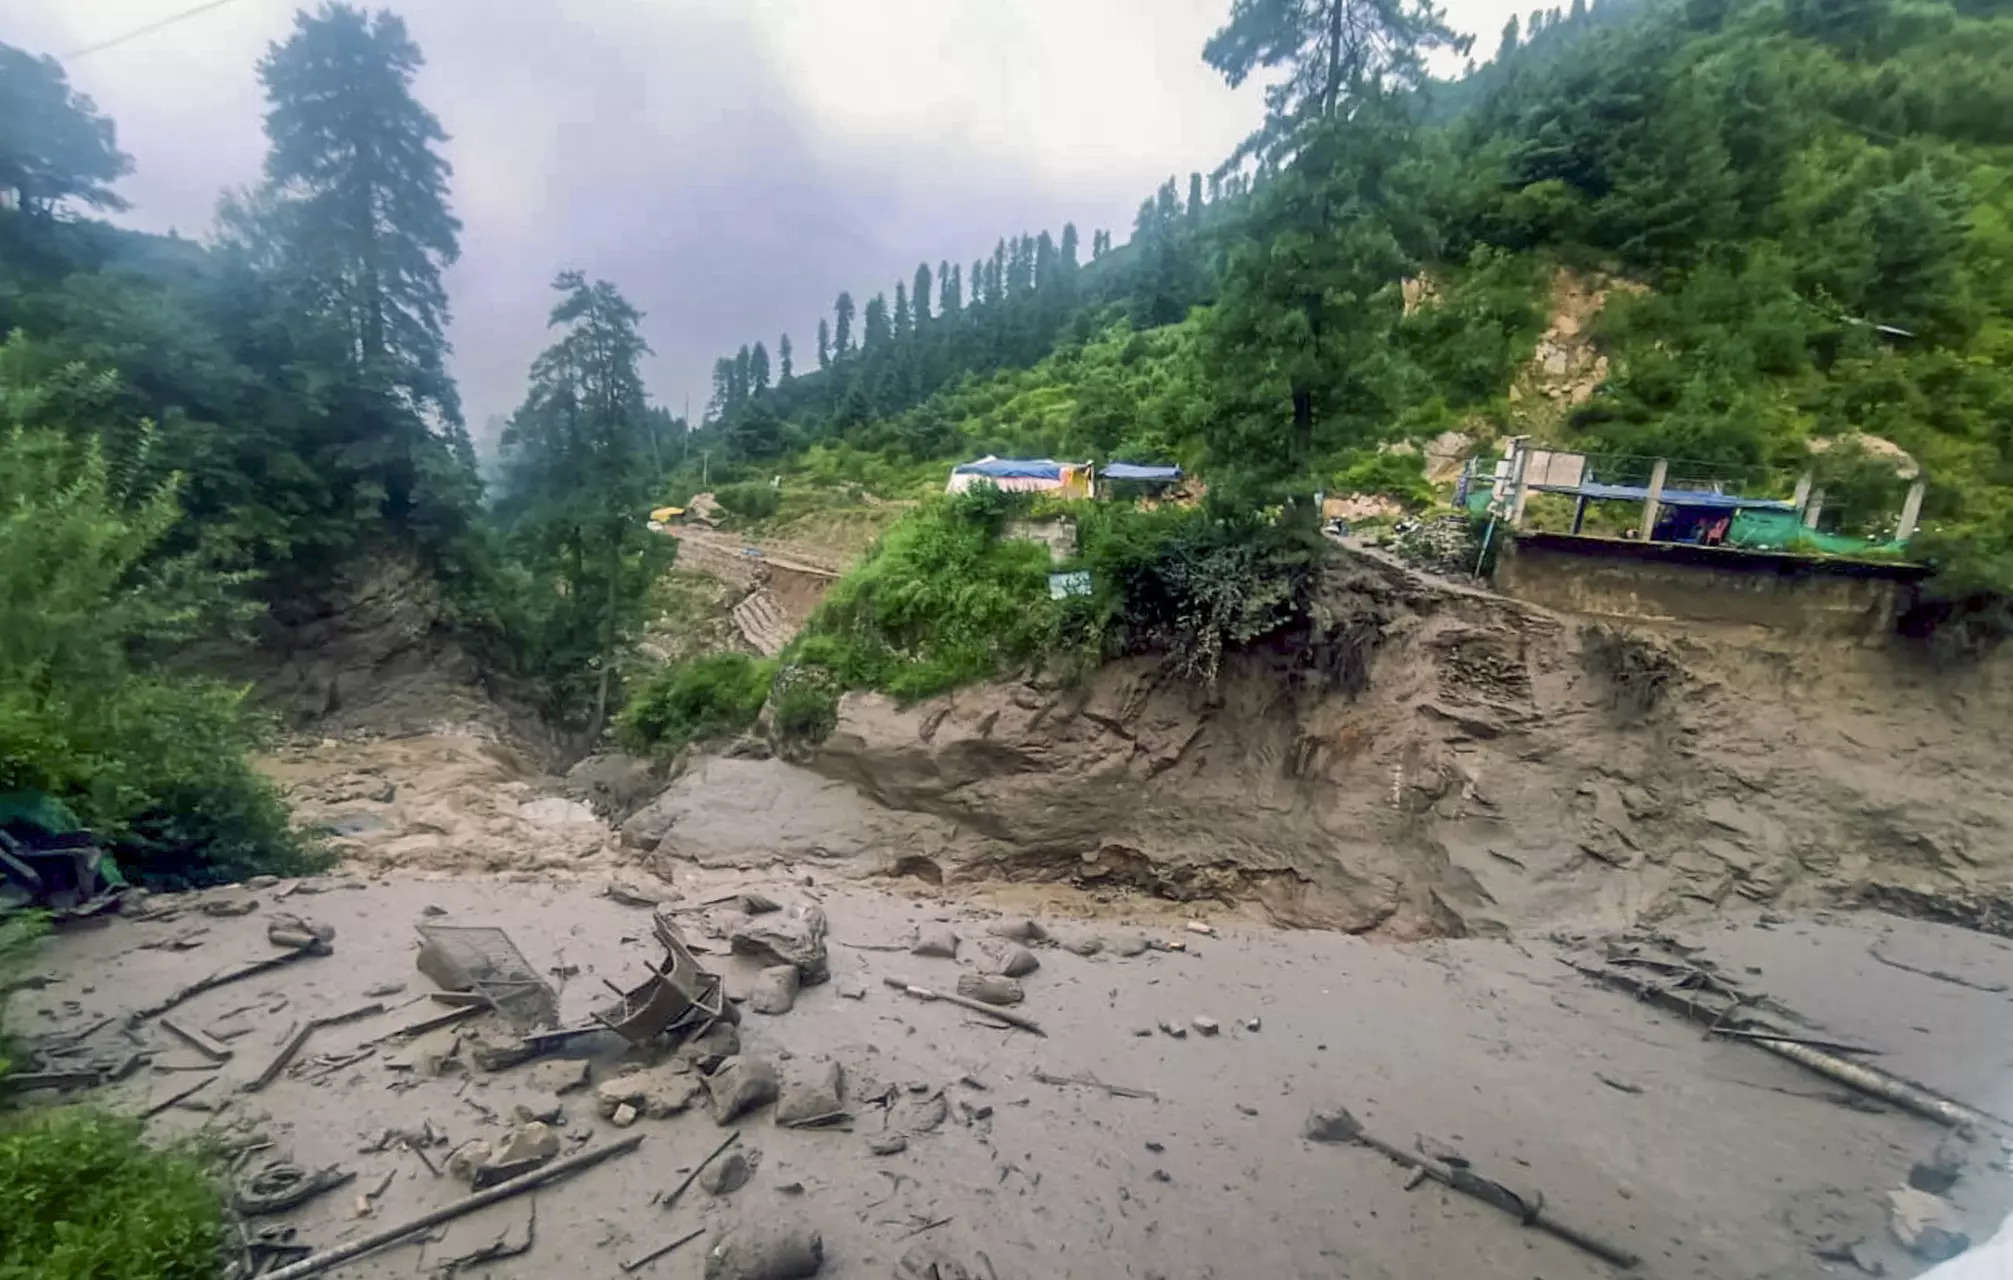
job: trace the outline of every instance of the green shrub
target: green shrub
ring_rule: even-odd
[[[95,442],[77,445],[54,431],[9,429],[4,420],[21,391],[0,380],[0,790],[35,789],[60,798],[112,849],[129,875],[170,886],[212,883],[259,871],[298,874],[326,860],[290,830],[278,794],[248,763],[263,726],[245,707],[242,691],[211,681],[150,671],[143,657],[185,643],[236,613],[234,583],[192,558],[159,555],[161,543],[180,519],[178,476],[151,490],[117,477]],[[136,450],[144,452],[148,431],[143,425]]]
[[[623,711],[617,730],[627,743],[644,750],[671,751],[697,740],[726,736],[743,731],[753,723],[762,708],[775,672],[775,663],[738,653],[715,653],[665,668],[643,686]]]
[[[775,515],[780,508],[781,498],[778,490],[766,483],[746,482],[721,486],[715,489],[715,497],[728,513],[747,520],[759,520]]]
[[[770,696],[771,722],[777,735],[785,741],[813,744],[823,741],[836,726],[839,690],[828,673],[812,668],[789,666],[779,672]]]
[[[1425,477],[1423,456],[1416,452],[1366,450],[1352,452],[1333,478],[1336,493],[1360,493],[1387,496],[1413,507],[1429,506],[1435,496]]]
[[[39,912],[17,912],[0,918],[0,991],[6,990],[10,980],[25,963],[39,939],[48,932],[47,918]],[[4,1026],[0,1026],[0,1097],[6,1093],[6,1077],[11,1069],[11,1044]]]
[[[224,1220],[219,1195],[192,1157],[147,1148],[138,1121],[81,1108],[39,1111],[0,1124],[0,1204],[6,1205],[7,1221],[0,1233],[0,1280],[208,1280],[218,1274]]]

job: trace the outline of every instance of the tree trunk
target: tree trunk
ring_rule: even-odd
[[[1296,384],[1292,390],[1293,416],[1293,438],[1297,461],[1303,461],[1310,455],[1313,418],[1313,397],[1311,389]]]
[[[1329,0],[1329,19],[1327,71],[1322,112],[1323,118],[1333,116],[1338,95],[1341,66],[1341,51],[1343,31],[1343,9],[1345,0]]]

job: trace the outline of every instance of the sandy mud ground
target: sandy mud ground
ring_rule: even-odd
[[[1923,1270],[1888,1234],[1886,1196],[1947,1134],[1934,1123],[1861,1101],[1805,1070],[1594,985],[1559,962],[1573,939],[1387,943],[1217,919],[1215,937],[1190,933],[1158,903],[1103,905],[1098,919],[1068,918],[1054,896],[1044,923],[1063,942],[1102,936],[1100,955],[1043,945],[1021,1009],[1044,1024],[1044,1039],[884,987],[889,974],[946,991],[977,966],[986,926],[1026,899],[921,896],[853,883],[695,875],[663,893],[703,960],[744,994],[756,970],[722,941],[734,911],[697,903],[744,886],[829,913],[831,982],[806,988],[786,1015],[743,1014],[742,1053],[769,1058],[789,1083],[836,1061],[845,1071],[851,1130],[778,1128],[770,1105],[737,1121],[753,1177],[725,1196],[694,1186],[669,1210],[653,1204],[725,1136],[700,1099],[682,1115],[636,1121],[637,1151],[339,1268],[344,1277],[435,1275],[488,1248],[523,1252],[459,1264],[463,1275],[697,1278],[719,1232],[796,1221],[822,1232],[828,1277],[891,1277],[906,1251],[928,1245],[987,1280],[1069,1277],[1597,1277],[1614,1269],[1483,1204],[1431,1184],[1407,1191],[1407,1172],[1370,1149],[1303,1138],[1310,1111],[1343,1105],[1387,1141],[1458,1149],[1483,1175],[1543,1192],[1548,1213],[1643,1256],[1637,1274],[1656,1277],[1786,1277],[1869,1274],[1817,1253],[1863,1241],[1860,1262],[1898,1276]],[[253,1154],[351,1170],[356,1179],[278,1218],[318,1248],[366,1234],[468,1193],[443,1167],[459,1144],[502,1134],[518,1106],[563,1112],[562,1153],[622,1137],[589,1089],[553,1096],[551,1060],[480,1071],[446,1028],[333,1068],[369,1041],[439,1010],[414,964],[417,922],[500,925],[557,988],[568,1025],[655,958],[647,911],[600,895],[600,881],[349,879],[335,875],[277,900],[291,885],[153,900],[175,916],[63,933],[40,956],[46,984],[11,997],[10,1025],[30,1037],[91,1028],[94,1044],[154,1049],[153,1063],[97,1098],[136,1113],[211,1075],[214,1082],[148,1121],[157,1136],[203,1132],[274,1144]],[[1674,933],[1814,1023],[1813,1034],[1881,1049],[1880,1065],[2001,1115],[2013,1114],[2013,996],[2013,951],[2000,939],[1881,915],[1719,921]],[[126,1031],[123,1016],[196,978],[273,952],[265,928],[283,910],[335,926],[334,953],[200,994],[168,1016],[225,1037],[233,1056],[214,1069],[151,1019]],[[1964,1172],[1949,1194],[1974,1240],[1987,1238],[2013,1200],[2002,1129],[1962,1145]],[[397,982],[384,1013],[317,1032],[270,1088],[244,1092],[296,1019],[340,1013]],[[622,1041],[604,1034],[574,1043],[598,1086],[633,1063]],[[963,938],[957,960],[908,955],[916,926],[948,925]],[[623,1262],[701,1227],[705,1235],[630,1274]],[[429,1127],[446,1140],[419,1155],[380,1138]],[[212,917],[201,902],[248,900],[249,914]],[[1141,935],[1188,948],[1115,954]],[[1037,1078],[1088,1076],[1147,1097]],[[1973,982],[1966,987],[1875,959],[1881,957]],[[872,1144],[898,1132],[907,1149],[875,1155]]]

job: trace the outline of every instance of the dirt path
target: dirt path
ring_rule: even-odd
[[[1395,945],[1222,921],[1214,938],[1187,933],[1157,909],[1129,927],[1121,902],[1099,921],[1049,917],[1057,937],[1149,935],[1190,949],[1087,957],[1045,946],[1023,1007],[1049,1030],[1043,1040],[887,990],[886,974],[950,989],[994,915],[985,898],[943,899],[775,872],[763,879],[694,871],[677,885],[679,907],[746,885],[829,913],[833,982],[807,989],[786,1016],[744,1013],[743,1052],[771,1057],[789,1080],[836,1060],[856,1098],[868,1078],[897,1086],[895,1111],[853,1101],[854,1131],[778,1129],[768,1108],[740,1122],[742,1149],[762,1152],[750,1185],[724,1198],[694,1189],[669,1213],[651,1204],[723,1136],[702,1112],[643,1122],[640,1150],[536,1194],[535,1240],[523,1255],[482,1263],[479,1275],[620,1277],[620,1261],[699,1226],[709,1234],[635,1275],[697,1278],[713,1232],[759,1221],[801,1221],[823,1232],[829,1277],[888,1277],[905,1249],[933,1242],[983,1277],[1534,1276],[1563,1280],[1612,1274],[1606,1266],[1485,1206],[1430,1186],[1407,1193],[1404,1172],[1371,1151],[1301,1137],[1310,1109],[1345,1105],[1377,1133],[1409,1149],[1418,1134],[1459,1149],[1486,1175],[1543,1190],[1549,1211],[1644,1255],[1641,1274],[1663,1278],[1839,1275],[1812,1247],[1861,1239],[1894,1276],[1921,1270],[1888,1239],[1882,1198],[1942,1136],[1930,1122],[1838,1105],[1836,1087],[1743,1044],[1714,1038],[1581,979],[1556,961],[1561,943],[1464,940]],[[358,1179],[283,1218],[319,1247],[373,1230],[465,1193],[405,1151],[366,1151],[386,1128],[434,1127],[454,1143],[500,1133],[516,1104],[550,1107],[531,1066],[429,1075],[454,1033],[440,1032],[323,1075],[323,1062],[424,1013],[424,1003],[316,1034],[293,1071],[259,1094],[240,1092],[293,1020],[354,1007],[377,984],[405,983],[404,1000],[432,988],[412,967],[416,921],[501,925],[540,971],[562,970],[562,1021],[578,1021],[609,981],[634,980],[648,958],[648,912],[598,896],[599,884],[534,876],[425,880],[397,874],[368,882],[334,877],[276,902],[280,888],[212,896],[257,900],[250,915],[211,918],[186,899],[177,918],[60,935],[41,957],[50,985],[13,996],[9,1024],[25,1034],[83,1028],[240,959],[270,954],[264,926],[275,911],[297,910],[336,926],[335,954],[198,996],[179,1012],[198,1026],[249,1026],[215,1084],[149,1122],[158,1133],[258,1132],[303,1165],[342,1164]],[[1864,915],[1716,924],[1680,934],[1841,1038],[1885,1049],[1881,1064],[2001,1114],[2013,1114],[2013,1029],[2005,995],[1926,977],[1874,960],[1868,951],[1990,985],[2013,974],[2005,942],[1939,926]],[[350,1265],[346,1276],[418,1275],[524,1227],[528,1197]],[[2004,1146],[1989,1133],[1967,1147],[1968,1169],[1951,1194],[1981,1240],[2013,1201]],[[135,1033],[160,1056],[103,1099],[133,1112],[190,1084],[200,1059],[149,1022]],[[941,922],[963,935],[960,960],[921,959],[896,950],[916,924]],[[565,1150],[616,1136],[585,1094],[563,1097]],[[681,914],[690,939],[724,953],[717,908]],[[1037,1071],[1152,1091],[1141,1099],[1039,1081]],[[597,1082],[621,1066],[620,1041],[584,1042]],[[1175,1039],[1151,1027],[1213,1017],[1223,1033]],[[717,952],[703,957],[743,991],[753,968]],[[907,1123],[907,1150],[877,1157],[868,1140]],[[392,1178],[372,1217],[357,1218],[357,1196]],[[941,1092],[947,1118],[932,1130],[913,1123]],[[193,950],[141,949],[195,927]]]

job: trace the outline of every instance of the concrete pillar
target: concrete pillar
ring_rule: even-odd
[[[1639,539],[1645,541],[1650,540],[1654,527],[1658,508],[1667,475],[1667,460],[1659,458],[1654,465],[1639,529]]]
[[[1815,529],[1822,512],[1825,497],[1823,488],[1819,487],[1812,490],[1808,497],[1802,520],[1803,527],[1807,529]]]
[[[1896,536],[1897,541],[1906,542],[1916,530],[1926,486],[1924,480],[1918,479],[1911,486],[1905,499]]]
[[[1514,485],[1510,518],[1511,528],[1521,529],[1523,525],[1528,491],[1528,462],[1530,454],[1528,449],[1520,447],[1515,460]]]
[[[1809,498],[1814,479],[1813,472],[1805,471],[1797,480],[1792,500],[1793,506],[1799,514],[1803,511]]]

